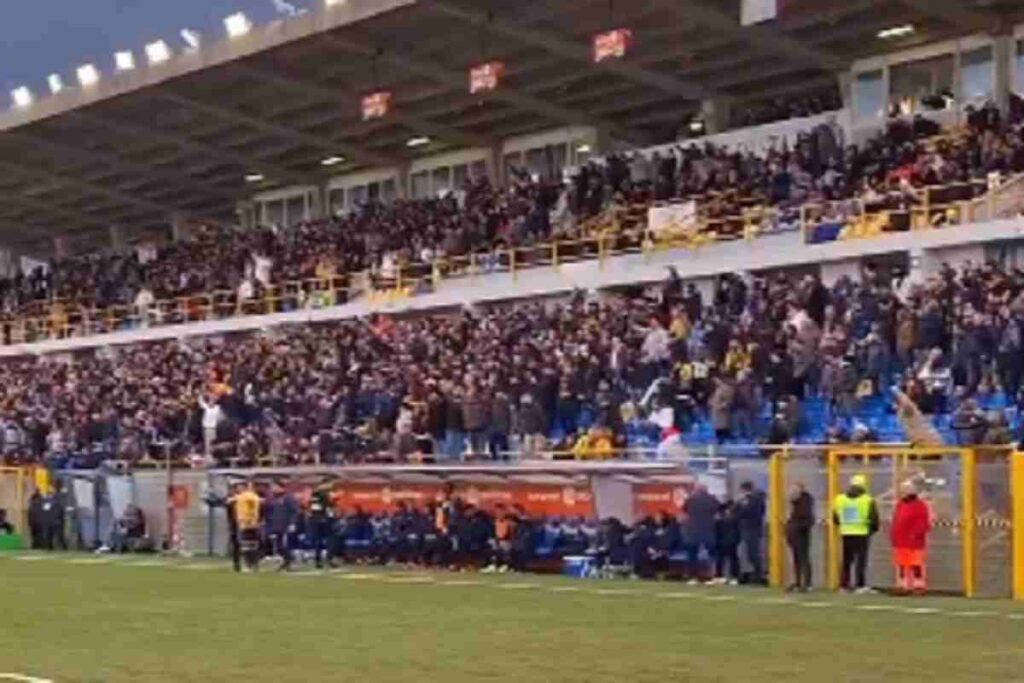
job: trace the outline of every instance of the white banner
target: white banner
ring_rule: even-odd
[[[80,478],[73,478],[73,490],[76,506],[80,509],[95,513],[95,498],[94,494],[95,486],[94,482],[90,479]]]
[[[692,200],[688,202],[666,206],[649,208],[648,223],[649,228],[656,237],[664,233],[669,233],[696,227],[697,223],[697,202]]]
[[[770,20],[776,18],[778,11],[778,0],[742,0],[741,7],[741,25],[745,26]]]

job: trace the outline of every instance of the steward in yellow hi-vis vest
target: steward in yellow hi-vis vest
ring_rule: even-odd
[[[833,520],[839,531],[842,541],[842,565],[841,590],[855,590],[862,593],[873,592],[867,585],[866,576],[870,537],[878,531],[880,525],[877,507],[874,500],[867,490],[867,478],[863,475],[855,475],[851,478],[849,489],[834,499],[832,512]]]
[[[262,501],[251,482],[242,491],[236,494],[229,502],[233,509],[238,535],[238,547],[248,569],[254,571],[258,569],[259,560],[262,553],[261,521]]]

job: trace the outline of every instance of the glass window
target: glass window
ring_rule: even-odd
[[[480,180],[488,177],[488,165],[486,160],[480,160],[472,163],[470,167],[470,172],[472,180]]]
[[[395,178],[390,178],[384,181],[382,189],[382,201],[385,203],[393,202],[397,197],[397,187]]]
[[[330,190],[329,197],[329,207],[331,215],[336,215],[345,211],[345,192],[344,188]]]
[[[549,170],[547,157],[546,148],[536,148],[527,151],[526,156],[526,166],[528,171],[531,176],[546,176]]]
[[[551,147],[552,167],[552,177],[556,178],[561,177],[562,172],[568,164],[568,148],[567,144],[563,143]]]
[[[948,99],[953,96],[954,68],[954,56],[950,54],[926,59],[894,65],[890,69],[890,103],[898,105],[902,114],[911,114],[922,109],[939,110],[948,108]]]
[[[522,156],[520,152],[516,152],[505,155],[504,164],[505,171],[504,176],[507,179],[512,179],[517,171],[521,170],[522,162]]]
[[[287,199],[285,222],[285,226],[292,226],[306,218],[306,204],[304,195],[297,195]]]
[[[417,199],[421,199],[426,198],[429,194],[429,177],[427,171],[422,171],[412,175],[411,179],[412,191],[412,198]]]
[[[368,185],[368,197],[370,202],[376,202],[380,200],[380,191],[381,187],[379,182],[373,182]]]
[[[466,186],[469,175],[469,167],[465,164],[460,164],[453,167],[453,187],[457,190],[464,188]]]
[[[366,204],[368,197],[368,189],[366,185],[359,185],[348,188],[349,200],[349,207],[352,209],[356,209]]]
[[[993,55],[991,45],[961,55],[961,80],[962,96],[964,100],[981,99],[991,98],[994,92],[994,68]]]
[[[434,169],[432,175],[432,179],[431,192],[435,195],[439,195],[452,189],[451,176],[451,167],[445,165],[445,167]]]
[[[285,226],[284,203],[282,200],[276,200],[270,201],[264,203],[265,211],[265,223],[269,225]]]
[[[856,117],[860,119],[879,118],[884,115],[885,96],[883,92],[883,75],[882,70],[857,74],[855,85]]]

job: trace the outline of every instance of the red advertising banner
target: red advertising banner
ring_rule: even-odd
[[[654,517],[663,512],[675,516],[679,515],[694,485],[693,483],[682,483],[680,484],[636,484],[633,488],[633,504],[635,519],[642,519],[646,517]]]
[[[493,61],[472,67],[470,71],[470,84],[469,89],[471,94],[476,94],[480,92],[486,92],[496,90],[505,71],[505,64],[500,61]]]
[[[527,514],[539,516],[577,517],[593,518],[596,514],[593,495],[589,488],[584,486],[545,484],[476,485],[471,484],[455,485],[453,494],[471,505],[492,511],[499,505],[510,507],[518,505],[523,507]],[[433,484],[371,484],[348,483],[335,486],[332,496],[336,508],[349,513],[357,507],[369,513],[381,513],[394,510],[400,503],[422,509],[435,502],[440,502],[444,497],[443,486]]]
[[[633,41],[633,32],[629,29],[621,28],[595,35],[593,39],[593,58],[596,63],[608,59],[625,57]]]
[[[381,91],[366,95],[362,99],[362,117],[364,121],[382,118],[388,114],[391,106],[392,94],[390,91]]]

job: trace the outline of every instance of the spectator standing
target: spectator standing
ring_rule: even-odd
[[[742,544],[744,549],[744,556],[750,566],[749,583],[764,585],[765,581],[763,570],[762,549],[762,543],[766,511],[766,500],[764,492],[756,488],[752,482],[747,481],[742,483],[740,487],[741,495],[736,504]]]
[[[891,529],[891,541],[899,588],[903,592],[908,593],[923,594],[927,588],[926,565],[927,538],[931,528],[931,512],[927,503],[919,497],[912,481],[901,484],[901,497],[894,511]]]
[[[867,476],[858,474],[851,477],[850,486],[847,491],[838,495],[834,501],[832,514],[834,522],[838,527],[842,542],[842,560],[841,591],[854,590],[859,593],[869,593],[874,592],[867,585],[866,576],[870,537],[878,531],[880,525],[877,507],[873,498],[867,491]]]
[[[707,487],[699,483],[684,503],[682,510],[685,516],[685,541],[688,567],[687,573],[691,582],[698,582],[702,576],[701,557],[703,552],[704,556],[713,561],[716,549],[715,536],[715,523],[720,504],[716,498],[708,492]]]
[[[786,527],[787,541],[791,551],[793,563],[793,582],[787,590],[805,592],[811,588],[812,574],[810,551],[811,535],[815,524],[814,499],[802,483],[796,483],[792,488],[789,499],[790,511]]]

